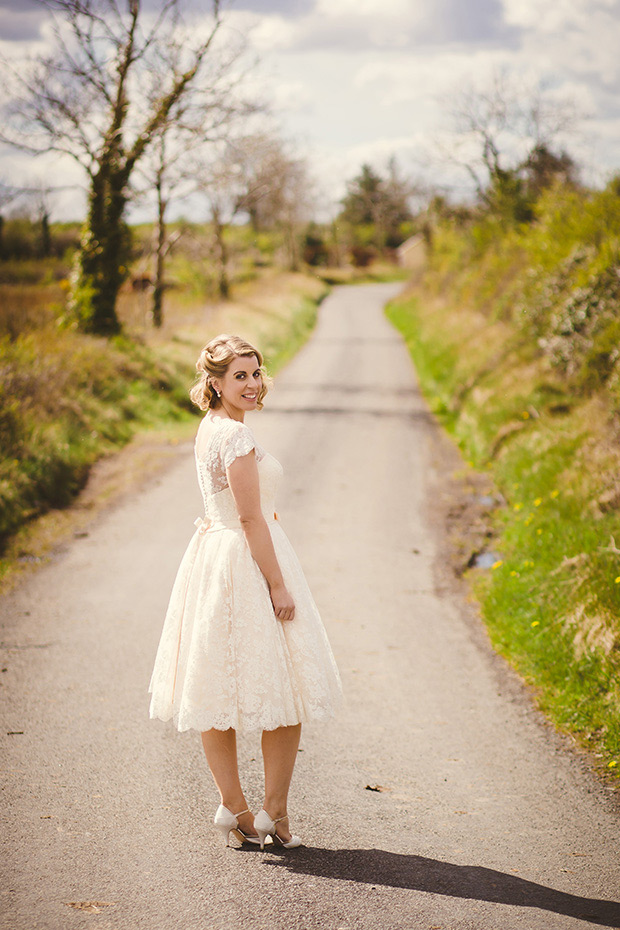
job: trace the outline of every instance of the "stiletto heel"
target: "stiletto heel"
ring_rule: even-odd
[[[261,849],[264,849],[264,837],[261,841],[259,836],[245,834],[239,827],[238,822],[238,818],[244,814],[250,813],[249,808],[236,814],[234,814],[221,803],[217,810],[213,821],[215,826],[222,834],[227,848],[230,844],[229,839],[231,831],[241,843],[246,842],[254,844],[261,843]]]
[[[222,833],[224,841],[225,846],[227,847],[230,845],[229,840],[229,836],[231,831],[229,827],[225,824],[221,823],[215,823],[215,825],[220,832]]]
[[[266,836],[271,836],[274,842],[286,849],[296,848],[303,844],[300,837],[293,834],[290,841],[285,842],[276,834],[276,823],[288,818],[288,814],[273,820],[263,808],[256,816],[254,825],[259,838],[261,850],[264,849]]]
[[[261,851],[264,850],[265,842],[267,836],[269,836],[269,831],[262,830],[254,826],[257,831]]]

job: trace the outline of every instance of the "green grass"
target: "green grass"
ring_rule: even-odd
[[[410,276],[410,271],[391,262],[378,260],[367,267],[356,267],[349,265],[341,267],[318,267],[314,269],[314,273],[329,286],[346,284],[383,283],[395,281],[407,281]]]
[[[186,368],[164,364],[151,350],[122,339],[104,340],[46,327],[13,340],[6,337],[0,344],[0,364],[4,374],[0,394],[0,442],[3,452],[0,468],[0,539],[4,542],[26,521],[51,508],[66,506],[85,483],[90,467],[98,457],[127,442],[136,431],[167,421],[188,419],[191,415],[185,388],[190,373]]]
[[[540,229],[533,229],[536,247],[521,230],[481,252],[477,260],[462,261],[470,245],[466,232],[450,231],[441,244],[420,287],[388,307],[388,316],[405,337],[430,408],[457,441],[469,466],[488,471],[505,503],[494,512],[492,549],[502,554],[493,571],[472,570],[469,576],[493,643],[533,688],[539,704],[555,723],[593,751],[598,767],[614,781],[620,773],[620,536],[618,519],[620,454],[616,389],[613,377],[596,379],[593,387],[583,386],[579,365],[563,368],[537,343],[542,329],[525,325],[515,306],[506,313],[505,293],[518,294],[529,310],[546,287],[543,332],[549,332],[577,292],[572,272],[565,287],[557,288],[559,264],[549,263],[546,272],[523,264],[523,249],[542,249]],[[568,348],[578,355],[582,347],[578,339]],[[598,254],[590,254],[590,267],[602,262]],[[586,232],[590,242],[595,238],[589,217]],[[563,239],[575,238],[574,220]],[[596,319],[592,314],[591,339],[596,339]],[[566,252],[555,243],[557,263]],[[600,249],[609,251],[609,242],[601,238]],[[600,312],[611,312],[608,300]]]
[[[265,360],[266,365],[271,375],[275,376],[295,355],[311,335],[316,323],[319,305],[329,291],[325,288],[316,299],[305,297],[300,300],[295,308],[290,320],[290,324],[286,330],[275,331],[265,335],[261,343],[261,347]]]

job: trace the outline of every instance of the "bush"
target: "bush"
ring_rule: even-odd
[[[191,407],[186,390],[190,377],[189,370],[167,364],[145,347],[120,338],[111,341],[52,328],[45,328],[0,341],[0,445],[4,452],[0,466],[0,545],[27,520],[53,507],[66,506],[85,482],[90,466],[103,452],[127,442],[139,426],[161,421],[162,417],[181,419]]]

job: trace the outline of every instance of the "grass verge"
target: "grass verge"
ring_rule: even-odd
[[[405,338],[430,407],[457,441],[469,466],[489,473],[504,503],[492,514],[493,548],[500,554],[491,570],[472,569],[469,576],[494,647],[504,655],[533,689],[540,707],[556,724],[590,750],[599,769],[618,788],[620,771],[620,542],[617,515],[620,456],[609,399],[603,391],[576,396],[554,374],[536,346],[499,314],[484,312],[471,301],[458,302],[442,296],[437,277],[431,275],[424,284],[389,306],[387,315]]]

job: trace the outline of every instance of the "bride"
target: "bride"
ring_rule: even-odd
[[[189,396],[205,413],[198,430],[195,446],[196,468],[206,511],[185,553],[174,584],[151,679],[150,717],[173,721],[178,730],[199,729],[207,761],[222,800],[213,821],[228,843],[231,831],[242,841],[264,845],[266,838],[289,849],[302,843],[290,830],[286,804],[303,722],[331,717],[342,696],[339,675],[321,619],[296,556],[275,514],[275,495],[282,473],[281,464],[258,444],[243,418],[247,412],[262,408],[267,389],[261,352],[238,336],[219,335],[204,346],[197,363],[198,379]],[[265,791],[262,809],[253,818],[240,783],[237,761],[236,731],[262,729]]]

